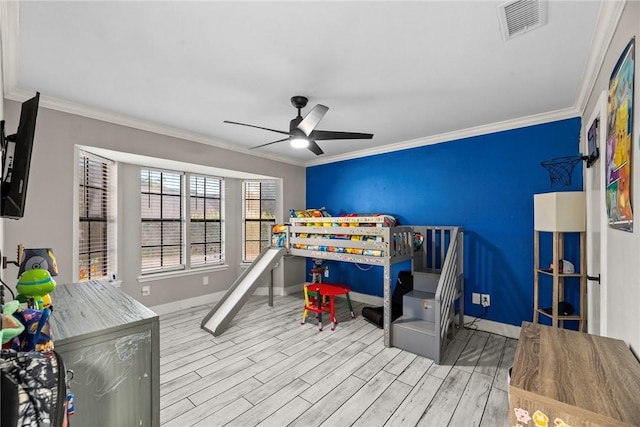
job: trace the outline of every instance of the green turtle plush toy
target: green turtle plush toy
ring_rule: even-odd
[[[49,295],[56,287],[56,283],[52,278],[48,270],[40,269],[25,270],[20,276],[16,287],[18,294],[17,299],[22,302],[28,301],[29,298],[33,298],[34,302],[34,308],[38,308],[40,309],[47,308],[51,303]]]

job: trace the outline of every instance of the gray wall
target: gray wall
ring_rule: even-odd
[[[283,183],[283,208],[286,213],[290,207],[305,206],[305,167],[269,160],[245,154],[78,116],[40,107],[38,115],[36,137],[31,165],[24,218],[17,220],[3,220],[4,234],[2,253],[14,260],[16,244],[22,243],[27,247],[54,247],[60,274],[55,280],[61,284],[73,281],[74,213],[74,146],[81,145],[140,155],[281,178]],[[229,267],[223,270],[143,282],[138,282],[140,261],[139,257],[140,231],[139,165],[118,163],[119,182],[118,205],[118,276],[122,281],[122,289],[149,307],[198,297],[226,290],[240,273],[241,251],[241,188],[239,179],[227,179],[226,262]],[[275,274],[277,291],[304,281],[304,259],[285,259],[284,266]],[[17,126],[21,103],[5,100],[4,108],[9,132]],[[5,282],[15,286],[16,267],[10,266],[4,273]],[[151,295],[142,298],[141,287],[150,285]],[[204,274],[209,275],[209,286],[202,286]]]
[[[638,147],[640,123],[640,113],[639,115],[640,100],[638,96],[640,69],[638,65],[638,44],[640,40],[636,39],[634,112],[633,116],[634,132],[632,144],[633,150],[632,154],[633,166],[632,200],[636,221],[634,233],[623,232],[618,230],[607,229],[606,244],[601,249],[606,255],[607,270],[608,274],[606,302],[606,328],[605,335],[625,340],[634,350],[636,354],[640,354],[640,285],[640,264],[638,260],[640,248],[640,151]],[[602,91],[608,89],[609,79],[615,65],[623,50],[632,37],[637,36],[640,28],[640,2],[630,0],[626,5],[612,41],[607,51],[603,65],[599,71],[595,86],[590,95],[583,119],[583,134]],[[600,147],[601,151],[601,157],[604,157],[604,147]]]

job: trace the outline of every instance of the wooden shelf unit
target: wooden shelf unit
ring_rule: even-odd
[[[585,231],[577,232],[543,231],[535,230],[534,245],[534,311],[533,320],[536,325],[539,321],[539,316],[542,315],[550,318],[553,327],[564,327],[564,320],[574,320],[579,322],[579,330],[584,332],[586,328],[586,236]],[[564,241],[565,235],[571,233],[579,233],[580,237],[580,271],[568,274],[564,273],[559,273],[559,261],[564,258]],[[579,308],[576,308],[577,314],[565,316],[558,313],[558,308],[559,302],[565,301],[564,289],[565,287],[565,278],[578,278],[580,287],[579,296]],[[551,233],[553,242],[552,271],[542,269],[540,265],[540,233]],[[552,276],[552,313],[550,314],[544,311],[540,306],[539,302],[540,290],[540,275]]]

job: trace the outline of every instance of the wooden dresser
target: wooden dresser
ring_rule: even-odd
[[[76,427],[159,426],[159,320],[156,314],[134,299],[105,281],[90,281],[82,283],[58,285],[52,294],[53,309],[51,317],[55,350],[61,354],[67,368],[73,370],[74,376],[71,382],[71,392],[75,394],[75,415],[70,418],[70,425]]]
[[[628,347],[623,341],[579,332],[523,322],[512,370],[509,391],[510,414],[509,425],[546,426],[640,426],[640,364]]]

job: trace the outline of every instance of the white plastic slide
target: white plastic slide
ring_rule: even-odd
[[[231,286],[223,297],[205,317],[201,323],[201,327],[215,336],[222,334],[230,322],[246,301],[252,294],[265,275],[269,273],[281,259],[286,251],[284,248],[267,248],[259,255]]]

